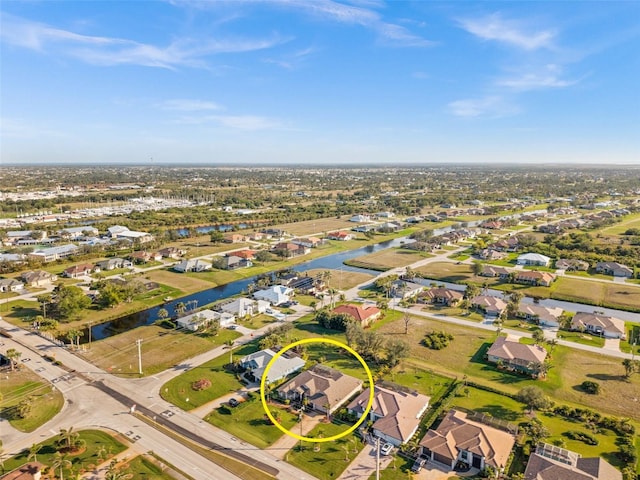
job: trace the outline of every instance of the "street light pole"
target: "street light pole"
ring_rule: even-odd
[[[138,366],[139,374],[142,375],[143,374],[142,367],[141,347],[142,339],[137,339],[136,342],[137,347],[138,351]]]

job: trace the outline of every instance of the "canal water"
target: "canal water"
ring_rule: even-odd
[[[202,306],[218,300],[236,295],[246,290],[249,284],[256,281],[256,276],[222,285],[173,300],[164,304],[91,327],[91,338],[95,340],[103,339],[137,327],[150,324],[158,320],[158,312],[161,308],[165,308],[171,317],[175,315],[175,308],[178,303],[196,302],[196,306]],[[292,268],[297,271],[302,272],[313,269],[331,269],[376,274],[380,272],[344,265],[344,261],[381,250],[400,246],[405,243],[414,241],[404,237],[348,251],[341,252],[307,261]],[[89,338],[86,334],[81,341],[85,341]]]

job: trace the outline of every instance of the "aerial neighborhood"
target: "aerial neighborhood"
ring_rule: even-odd
[[[199,169],[151,169],[155,176],[130,183],[109,170],[42,168],[25,177],[23,168],[6,169],[0,182],[2,206],[0,222],[0,415],[2,419],[2,479],[97,478],[295,479],[412,478],[431,480],[494,478],[518,480],[635,480],[639,470],[640,326],[640,190],[633,170],[557,170],[553,177],[538,171],[460,168],[444,173],[439,168]],[[137,169],[122,169],[133,179]]]

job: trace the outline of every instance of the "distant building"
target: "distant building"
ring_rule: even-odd
[[[610,338],[626,338],[625,323],[623,320],[605,315],[585,312],[577,312],[573,318],[571,324],[571,329],[585,332]]]
[[[33,260],[39,261],[46,263],[70,257],[78,252],[78,247],[73,244],[67,244],[48,248],[44,248],[36,250],[28,254],[28,257]]]
[[[173,268],[175,271],[183,273],[188,272],[200,272],[209,270],[212,268],[212,264],[203,260],[198,259],[196,260],[184,260],[174,266]]]
[[[625,277],[629,278],[633,277],[633,269],[625,265],[615,262],[598,262],[595,267],[595,272],[607,275],[611,275],[617,277]]]
[[[369,305],[343,304],[333,309],[332,312],[346,314],[353,318],[355,321],[363,327],[367,327],[374,321],[379,318],[381,314],[381,310],[374,305]]]
[[[537,374],[537,367],[544,362],[547,356],[547,351],[542,347],[535,345],[529,345],[520,343],[501,336],[497,338],[487,352],[487,358],[489,362],[503,364],[505,368],[529,374]]]

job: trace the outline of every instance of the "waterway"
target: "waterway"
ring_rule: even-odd
[[[164,308],[168,311],[170,316],[176,315],[175,308],[178,303],[190,304],[197,306],[203,306],[221,299],[237,295],[246,290],[249,284],[256,281],[256,276],[222,285],[173,300],[165,304],[151,308],[91,327],[91,339],[96,340],[103,339],[137,327],[150,324],[158,320],[158,310]],[[377,275],[381,272],[344,265],[344,261],[381,250],[400,246],[413,241],[405,237],[370,245],[353,250],[341,252],[311,260],[297,265],[292,268],[296,271],[302,272],[313,269],[329,269],[358,272]],[[88,338],[88,334],[81,338],[85,342]]]

